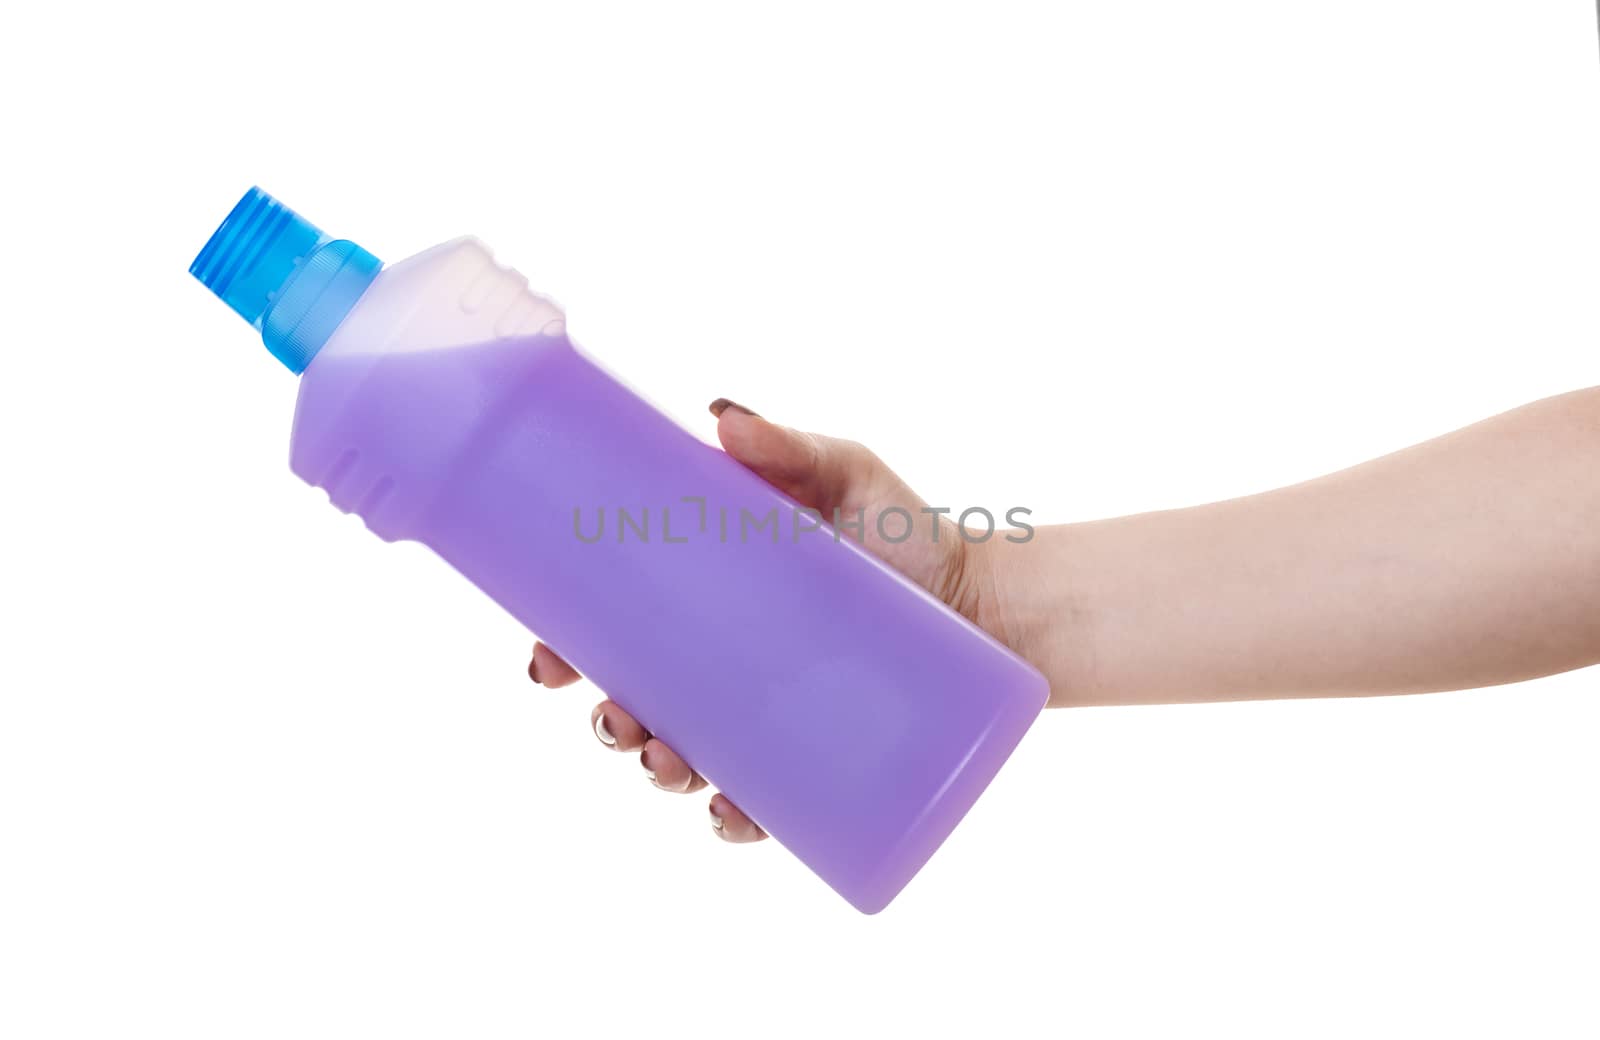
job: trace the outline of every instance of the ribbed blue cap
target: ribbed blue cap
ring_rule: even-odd
[[[261,330],[269,351],[297,374],[304,370],[381,269],[381,261],[350,241],[328,239],[319,229],[258,188],[251,188],[218,227],[188,270],[250,324]]]

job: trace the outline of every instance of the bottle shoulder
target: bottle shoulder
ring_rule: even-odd
[[[305,370],[300,381],[290,445],[290,467],[307,482],[325,488],[339,508],[358,512],[384,537],[405,537],[409,521],[423,508],[462,446],[539,359],[571,349],[564,335],[564,315],[554,303],[531,291],[524,276],[497,263],[489,249],[475,238],[449,241],[385,268]]]
[[[341,360],[365,355],[422,350],[437,350],[532,334],[556,335],[564,331],[564,314],[554,302],[530,289],[526,278],[514,269],[498,263],[488,245],[469,236],[447,241],[383,269],[324,347],[322,353]]]

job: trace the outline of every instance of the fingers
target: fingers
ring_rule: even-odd
[[[533,681],[551,688],[560,688],[573,684],[581,679],[581,675],[569,664],[543,643],[536,643],[528,669],[528,674]]]
[[[697,774],[674,752],[659,740],[650,737],[643,747],[640,762],[648,778],[660,789],[678,793],[690,793],[704,788],[707,782]]]
[[[659,789],[677,793],[693,793],[707,788],[707,782],[668,746],[653,737],[630,714],[611,701],[600,702],[591,712],[591,727],[597,740],[614,751],[640,752],[640,762],[647,779]],[[764,442],[779,466],[793,464],[793,472],[804,475],[808,470],[792,452],[797,448],[806,451],[806,435],[767,423],[746,409],[721,399],[712,407],[756,420],[771,434],[756,433],[758,451]],[[720,793],[711,799],[710,815],[713,828],[723,840],[733,843],[756,842],[768,836]],[[581,674],[541,641],[535,645],[527,671],[531,680],[551,688],[561,688],[580,681]]]
[[[629,714],[613,702],[605,701],[595,707],[591,714],[591,724],[597,739],[611,749],[626,752],[639,751],[641,765],[649,781],[660,789],[677,793],[693,793],[704,789],[708,783],[668,746],[653,737]],[[750,843],[765,839],[767,834],[721,793],[711,799],[709,810],[712,827],[722,839],[731,843]]]
[[[765,839],[768,835],[723,795],[719,793],[711,798],[709,808],[712,827],[722,839],[731,843],[749,843]]]
[[[605,701],[596,706],[591,713],[591,727],[598,741],[614,750],[624,752],[640,752],[650,738],[649,733],[626,712],[613,702]]]
[[[591,725],[597,739],[613,750],[625,752],[641,752],[640,763],[648,780],[660,789],[678,793],[690,793],[703,789],[707,783],[677,753],[652,736],[630,715],[614,702],[606,701],[596,706],[591,715]]]

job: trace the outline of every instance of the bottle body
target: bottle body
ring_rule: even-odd
[[[974,802],[1044,705],[1048,688],[1037,671],[732,460],[656,410],[569,343],[561,313],[473,241],[462,239],[395,265],[379,275],[303,374],[291,453],[293,470],[386,539],[415,539],[428,545],[570,661],[861,911],[880,910],[918,870]]]

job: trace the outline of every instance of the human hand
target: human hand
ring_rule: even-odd
[[[868,449],[854,442],[801,432],[771,423],[735,402],[718,398],[709,408],[718,421],[717,435],[727,453],[801,505],[816,509],[823,518],[865,516],[860,530],[842,528],[849,537],[975,623],[995,631],[995,605],[986,542],[968,542],[946,516],[934,517],[939,527],[935,537],[925,502]],[[652,735],[615,702],[603,701],[590,714],[595,737],[615,752],[640,753],[640,761],[650,781],[659,789],[680,793],[696,793],[708,785],[677,753]],[[721,793],[710,799],[711,825],[724,840],[737,843],[760,841],[767,835]],[[531,679],[553,689],[579,681],[580,673],[541,642],[535,646],[528,670]],[[896,543],[879,535],[877,517],[894,508],[905,511],[917,521],[917,534]]]

